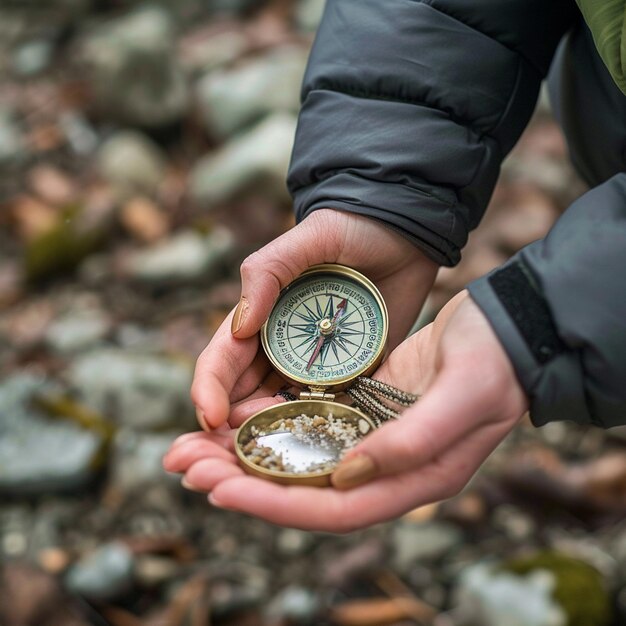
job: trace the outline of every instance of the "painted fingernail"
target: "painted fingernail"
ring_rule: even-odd
[[[363,455],[359,455],[340,464],[331,476],[331,480],[334,487],[338,489],[350,489],[368,482],[377,474],[375,463],[369,456]]]
[[[189,482],[186,477],[183,477],[181,481],[181,486],[186,489],[192,491],[199,493],[202,493],[202,490],[197,487]]]
[[[213,493],[210,493],[208,497],[209,503],[214,506],[219,508],[223,508],[223,506]]]
[[[241,297],[236,309],[234,315],[232,319],[231,329],[231,333],[234,335],[238,333],[241,329],[246,319],[248,313],[249,307],[249,303],[245,297]]]
[[[196,407],[196,414],[197,420],[201,428],[209,433],[211,431],[211,427],[203,411],[198,407]]]

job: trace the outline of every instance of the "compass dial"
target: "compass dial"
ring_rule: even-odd
[[[339,266],[321,266],[304,274],[282,292],[263,330],[263,345],[272,363],[290,379],[311,386],[328,387],[340,385],[366,372],[376,365],[384,350],[387,332],[387,317],[384,302],[373,284],[355,271]]]

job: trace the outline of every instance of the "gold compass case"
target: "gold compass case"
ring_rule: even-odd
[[[352,268],[336,264],[324,264],[312,267],[303,273],[282,291],[261,331],[261,344],[272,366],[284,379],[300,389],[300,400],[276,405],[263,410],[250,417],[238,430],[235,441],[235,450],[242,467],[249,474],[283,484],[294,484],[316,486],[329,486],[332,471],[291,473],[264,468],[250,461],[242,451],[254,431],[262,430],[278,420],[292,418],[303,414],[334,418],[360,425],[367,424],[367,435],[376,428],[373,420],[355,408],[335,401],[335,396],[349,387],[356,378],[372,374],[384,359],[388,333],[388,312],[382,296],[375,285],[366,277]]]

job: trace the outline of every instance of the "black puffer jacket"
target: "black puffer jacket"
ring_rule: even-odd
[[[493,190],[501,162],[522,133],[534,109],[539,91],[561,41],[551,78],[555,107],[568,137],[575,164],[594,189],[568,209],[547,238],[524,249],[503,268],[469,286],[470,293],[487,316],[506,349],[531,400],[531,415],[536,425],[563,418],[607,427],[626,423],[626,97],[619,91],[602,63],[573,0],[385,0],[329,0],[304,80],[303,103],[288,182],[299,220],[318,208],[329,207],[367,215],[402,233],[441,265],[457,264],[469,231],[478,225]]]

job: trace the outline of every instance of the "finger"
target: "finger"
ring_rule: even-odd
[[[216,442],[207,440],[192,440],[169,451],[165,456],[163,460],[163,465],[166,471],[171,472],[183,472],[194,463],[204,458],[211,457],[216,457],[228,461],[234,462],[236,457],[223,446]]]
[[[251,394],[260,386],[272,370],[269,360],[263,351],[259,350],[252,363],[243,373],[236,382],[230,396],[231,403],[235,403],[247,398]]]
[[[174,440],[170,448],[173,449],[189,441],[192,441],[197,439],[204,440],[206,439],[216,441],[226,440],[227,441],[232,439],[233,435],[233,430],[229,426],[228,430],[221,429],[212,430],[210,434],[203,431],[198,431],[182,435]]]
[[[257,333],[269,315],[272,307],[280,292],[284,288],[305,270],[315,264],[336,261],[340,247],[336,229],[329,227],[327,219],[323,229],[317,214],[313,213],[301,223],[257,252],[245,259],[241,267],[242,292],[240,302],[233,320],[232,333],[239,338],[248,338]]]
[[[285,402],[284,398],[271,396],[273,397],[265,397],[243,402],[234,407],[231,413],[229,420],[230,424],[234,427],[238,427],[246,421],[251,416],[260,411],[275,405]]]
[[[183,486],[196,490],[209,492],[213,490],[214,486],[230,478],[242,476],[244,471],[233,461],[228,462],[220,458],[207,458],[196,461],[186,472],[183,481]]]
[[[405,411],[400,420],[387,423],[348,453],[333,475],[333,484],[339,489],[348,489],[380,476],[404,472],[413,467],[419,467],[432,460],[480,425],[486,412],[481,394],[463,394],[459,390],[475,388],[476,381],[471,380],[471,387],[465,379],[468,375],[464,369],[457,367],[444,367],[436,376],[431,386],[417,404]]]
[[[191,390],[191,395],[194,403],[199,410],[198,421],[204,430],[215,428],[225,423],[230,411],[230,396],[238,381],[255,360],[259,347],[258,335],[244,340],[235,339],[231,334],[230,329],[233,313],[231,313],[220,327],[207,347],[198,358]]]

